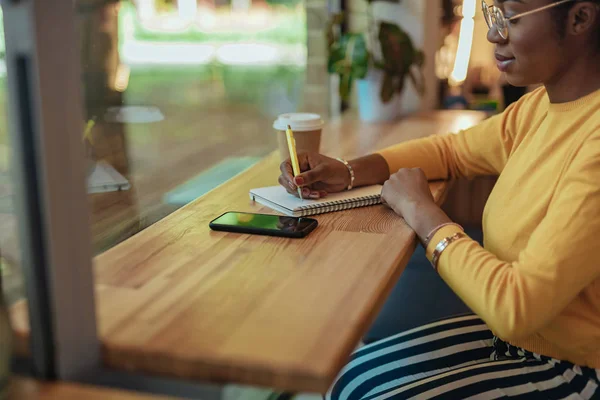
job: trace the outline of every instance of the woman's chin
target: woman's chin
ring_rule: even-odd
[[[539,82],[532,82],[532,80],[525,77],[521,75],[514,73],[507,72],[506,74],[505,72],[505,78],[508,83],[513,86],[518,87],[523,87],[536,84]]]

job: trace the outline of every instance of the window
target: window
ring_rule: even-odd
[[[79,371],[100,366],[91,264],[93,257],[124,241],[252,165],[277,147],[272,122],[282,112],[305,110],[324,112],[324,108],[315,109],[316,99],[326,106],[328,88],[309,79],[313,75],[327,76],[323,35],[308,35],[307,13],[303,2],[286,0],[214,2],[147,0],[125,1],[108,0],[96,2],[33,3],[25,12],[12,2],[3,6],[6,19],[7,102],[11,107],[9,125],[18,141],[13,155],[21,173],[18,186],[0,186],[17,188],[17,203],[30,207],[17,215],[13,227],[19,227],[25,280],[18,297],[28,294],[28,302],[12,309],[23,324],[17,328],[29,344],[37,376],[77,379]],[[319,43],[312,63],[309,43]],[[0,144],[5,145],[6,130],[0,133]],[[8,242],[0,237],[3,253]],[[327,8],[319,3],[321,13]]]
[[[307,61],[307,35],[306,14],[303,2],[271,0],[263,1],[239,0],[225,1],[169,0],[138,0],[132,1],[81,3],[76,10],[79,22],[87,130],[83,134],[87,158],[87,174],[94,253],[99,253],[142,230],[245,169],[277,147],[271,124],[278,114],[298,110],[302,107]]]

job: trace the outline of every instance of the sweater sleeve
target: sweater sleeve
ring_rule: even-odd
[[[497,175],[502,171],[512,149],[519,111],[528,100],[529,96],[525,96],[517,102],[512,104],[502,113],[487,119],[472,128],[462,131],[457,134],[437,135],[405,142],[377,152],[385,158],[392,174],[403,168],[413,168],[418,167],[423,170],[428,179],[445,179],[463,177],[472,177],[480,175]]]
[[[486,322],[497,335],[505,340],[514,340],[534,333],[550,322],[586,287],[600,276],[600,264],[597,259],[600,246],[600,215],[597,208],[600,203],[600,134],[586,140],[558,182],[553,199],[543,220],[533,232],[526,246],[514,262],[505,262],[481,247],[474,241],[468,238],[462,238],[453,243],[442,253],[438,265],[440,275],[465,303]],[[441,229],[432,239],[426,255],[430,258],[436,243],[455,232],[457,228],[450,226]]]

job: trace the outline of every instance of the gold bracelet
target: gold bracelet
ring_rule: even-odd
[[[464,229],[460,224],[453,222],[447,222],[449,223],[444,223],[437,226],[430,231],[423,241],[423,244],[424,248],[427,248],[431,240],[436,233],[442,228],[446,226],[454,225],[461,229],[464,233]]]
[[[445,238],[440,241],[437,245],[434,251],[432,256],[431,263],[435,271],[437,271],[437,265],[440,257],[443,251],[452,243],[457,240],[467,236],[462,232],[457,232],[451,236]]]
[[[350,175],[350,182],[346,189],[346,190],[350,190],[353,188],[354,184],[355,176],[353,168],[350,165],[346,160],[340,158],[336,158],[336,160],[337,160],[344,164],[347,168]]]

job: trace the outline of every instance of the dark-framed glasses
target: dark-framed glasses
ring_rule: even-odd
[[[489,29],[495,28],[503,39],[508,39],[509,33],[508,24],[511,20],[515,20],[522,17],[540,12],[560,5],[566,3],[576,1],[574,0],[563,0],[525,12],[515,15],[507,19],[500,8],[494,5],[488,6],[485,1],[482,1],[482,9],[484,17]]]

